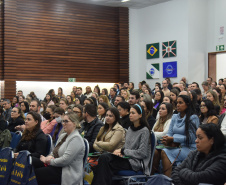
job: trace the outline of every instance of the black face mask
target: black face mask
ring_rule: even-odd
[[[51,119],[51,114],[46,112],[43,114],[43,117],[48,120]]]

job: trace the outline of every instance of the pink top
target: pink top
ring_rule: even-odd
[[[220,115],[226,112],[226,108],[223,108],[220,114]]]
[[[53,128],[57,123],[58,122],[54,119],[50,122],[47,120],[41,122],[41,130],[46,134],[50,134],[52,132]]]

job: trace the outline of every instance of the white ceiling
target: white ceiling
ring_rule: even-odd
[[[170,0],[131,0],[127,2],[121,2],[121,0],[68,0],[70,1],[83,3],[92,4],[107,6],[118,7],[125,7],[137,9],[146,7],[169,1],[172,1]]]

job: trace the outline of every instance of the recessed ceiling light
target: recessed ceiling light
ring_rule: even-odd
[[[131,0],[129,0],[121,0],[121,2],[127,2]]]

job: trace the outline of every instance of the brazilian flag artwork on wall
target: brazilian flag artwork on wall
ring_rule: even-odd
[[[154,43],[150,44],[147,44],[146,47],[146,53],[147,59],[150,59],[159,58],[159,43]]]
[[[172,41],[164,42],[162,44],[162,57],[165,58],[172,57],[176,57],[177,55],[177,48],[176,44],[177,46],[176,40]]]

